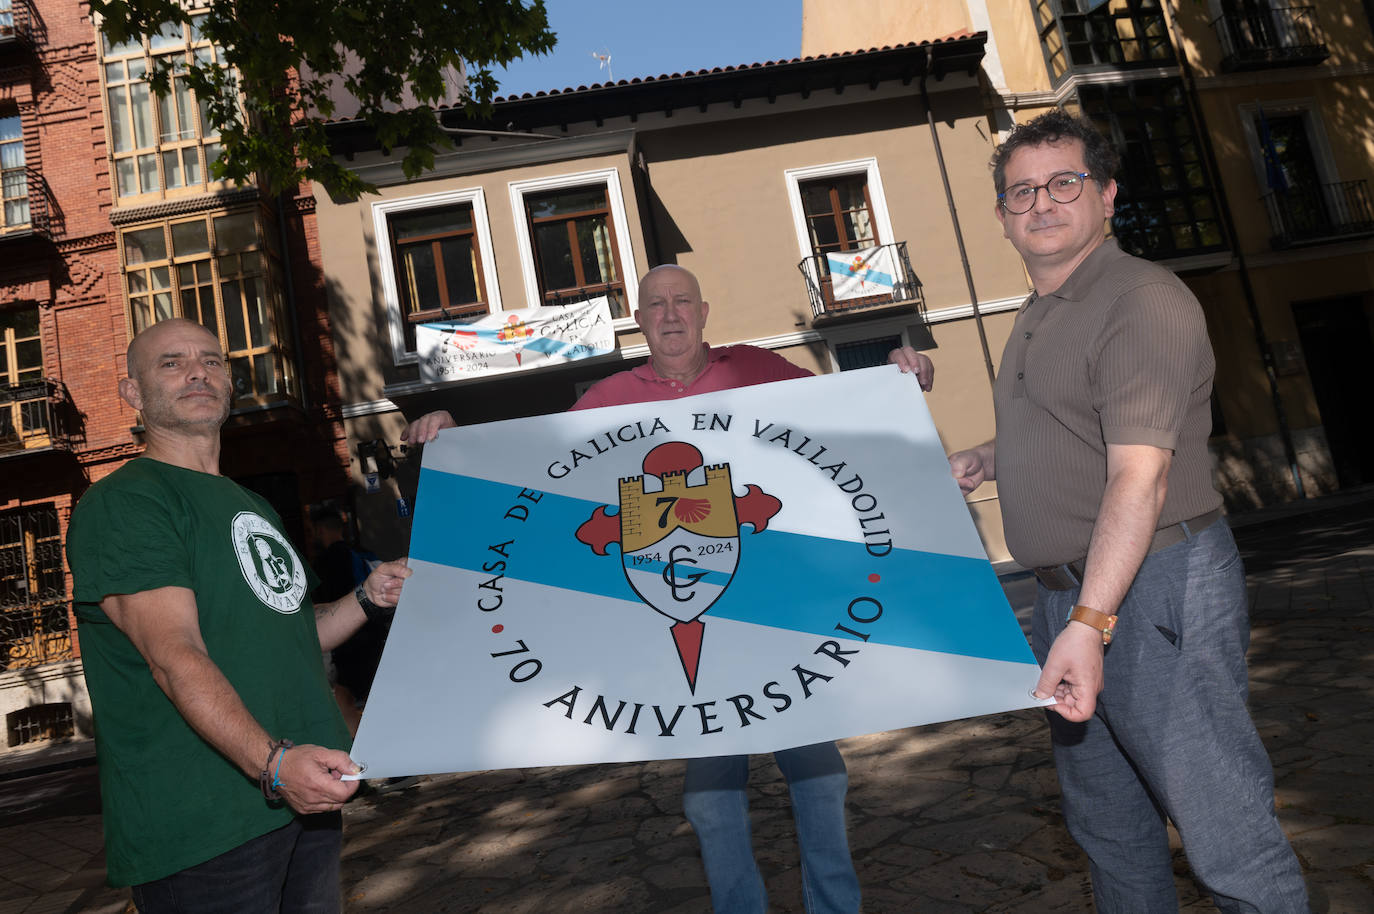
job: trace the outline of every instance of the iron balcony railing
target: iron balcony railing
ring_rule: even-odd
[[[630,316],[623,282],[595,284],[581,287],[562,289],[544,293],[544,306],[566,306],[575,304],[603,295],[609,300],[612,317],[626,317]]]
[[[1351,181],[1272,191],[1262,197],[1267,209],[1273,234],[1271,241],[1275,249],[1374,234],[1374,212],[1365,180]]]
[[[12,385],[0,385],[0,457],[46,448],[63,448],[69,445],[70,429],[66,428],[67,404],[66,387],[50,379],[41,378]]]
[[[14,0],[7,2],[0,0],[0,46],[15,42],[28,42],[32,32],[32,21],[26,0]]]
[[[825,253],[807,256],[797,265],[804,278],[814,319],[831,319],[873,309],[906,306],[924,315],[924,302],[922,284],[912,269],[908,255],[906,241],[877,246],[881,253],[869,261],[881,271],[890,266],[890,287],[884,282],[873,284],[873,294],[866,294],[862,281],[857,283],[854,277],[842,275],[832,276],[830,257]],[[846,260],[862,251],[833,252],[835,256]]]
[[[1330,53],[1317,21],[1315,7],[1281,7],[1223,14],[1212,23],[1222,52],[1222,70],[1227,71],[1250,70],[1281,66],[1313,65],[1327,58]]]
[[[8,208],[0,222],[0,242],[16,238],[26,238],[36,235],[51,239],[59,228],[54,221],[58,211],[51,201],[49,188],[41,173],[31,166],[24,168],[27,196],[10,200],[9,204],[20,203],[24,209],[17,213]]]

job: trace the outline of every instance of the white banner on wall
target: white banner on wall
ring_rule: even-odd
[[[480,375],[506,372],[607,354],[615,349],[615,339],[608,298],[602,296],[571,305],[543,307],[500,312],[471,321],[441,321],[416,325],[416,343],[422,381],[439,382]]]
[[[764,752],[859,734],[1033,706],[1038,668],[981,545],[914,377],[888,366],[683,398],[451,429],[425,448],[413,523],[408,580],[352,752],[373,776]]]

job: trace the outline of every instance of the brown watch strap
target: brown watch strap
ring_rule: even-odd
[[[1104,645],[1111,643],[1118,618],[1116,615],[1108,615],[1092,608],[1080,604],[1073,607],[1067,621],[1079,621],[1101,632]]]

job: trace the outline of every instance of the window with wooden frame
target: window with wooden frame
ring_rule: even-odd
[[[395,212],[387,216],[387,227],[391,242],[397,291],[405,321],[406,349],[415,349],[415,325],[433,321],[475,317],[489,313],[480,244],[472,204],[465,202],[438,208]]]
[[[881,243],[877,232],[865,173],[830,176],[799,182],[798,186],[812,253],[821,254],[872,247]]]
[[[36,304],[25,307],[8,307],[0,311],[0,384],[11,386],[40,379],[43,375],[42,349],[39,328],[39,310]]]
[[[169,24],[152,36],[113,46],[102,33],[101,75],[109,121],[108,147],[113,161],[116,193],[120,199],[179,191],[203,192],[222,183],[211,179],[208,166],[218,157],[220,148],[214,128],[209,124],[205,105],[195,98],[180,70],[190,61],[213,59],[218,51],[201,35],[194,19],[191,25]],[[147,78],[155,68],[166,63],[174,67],[168,95],[154,95]]]
[[[628,317],[630,312],[626,295],[623,269],[616,239],[616,229],[606,185],[598,184],[527,194],[523,196],[542,304],[552,305],[603,295],[609,298],[613,317]]]
[[[3,202],[0,212],[0,232],[28,225],[30,221],[28,184],[25,151],[23,142],[21,118],[16,114],[0,116],[0,198]]]
[[[170,317],[184,317],[201,324],[219,337],[228,359],[236,407],[251,402],[272,402],[297,395],[294,366],[291,359],[281,294],[280,268],[273,253],[276,249],[270,223],[254,210],[231,213],[215,213],[124,230],[120,235],[125,281],[133,333]]]
[[[0,309],[0,450],[46,446],[49,442],[48,431],[47,390],[41,383],[44,374],[38,309],[36,305]]]

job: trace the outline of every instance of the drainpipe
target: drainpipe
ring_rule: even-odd
[[[1234,252],[1247,310],[1251,320],[1256,343],[1262,358],[1281,439],[1298,499],[1307,498],[1299,471],[1295,448],[1285,409],[1280,395],[1271,347],[1261,319],[1243,249],[1240,243],[1226,192],[1220,174],[1210,132],[1206,127],[1190,63],[1182,50],[1184,46],[1179,33],[1174,4],[1169,4],[1169,19],[1187,102],[1198,128],[1209,166],[1214,177],[1220,213],[1228,234],[1234,242]]]
[[[284,281],[285,302],[289,318],[287,322],[290,329],[294,364],[297,376],[302,410],[308,416],[310,408],[309,387],[304,367],[301,339],[298,323],[299,318],[294,286],[294,261],[289,255],[289,239],[285,208],[291,204],[292,194],[288,191],[284,191],[277,196],[278,237],[282,250],[278,252],[282,262],[282,277]]]
[[[963,238],[957,211],[950,184],[927,88],[927,79],[932,61],[930,48],[926,47],[919,88],[935,152],[964,275],[983,354],[990,387],[995,386],[995,374],[979,303]]]

